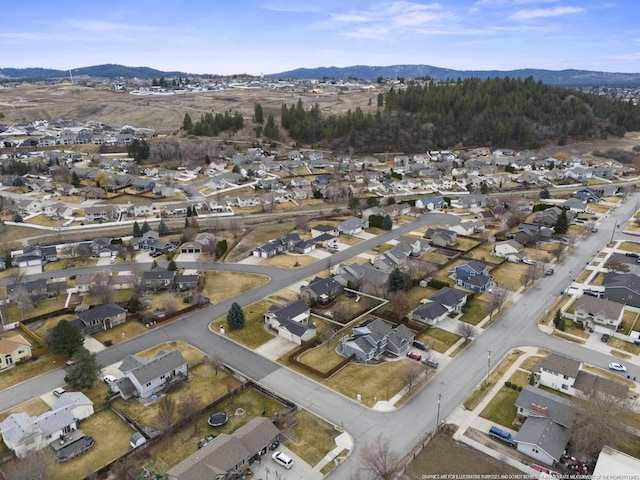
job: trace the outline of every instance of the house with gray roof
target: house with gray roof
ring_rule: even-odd
[[[379,358],[383,353],[390,353],[397,356],[403,355],[410,347],[415,337],[415,333],[402,324],[391,326],[378,317],[374,317],[355,327],[354,328],[351,336],[345,336],[340,340],[338,348],[340,352],[347,357],[354,355],[356,360],[364,362]]]
[[[9,449],[13,450],[18,458],[23,458],[31,453],[42,449],[54,442],[58,441],[78,428],[78,421],[86,418],[93,414],[93,402],[80,392],[69,392],[63,394],[52,406],[51,410],[33,418],[25,413],[15,413],[10,415],[0,424],[0,428],[4,442]]]
[[[295,343],[300,344],[304,341],[309,341],[315,337],[316,333],[316,328],[315,324],[309,322],[310,308],[307,304],[300,300],[295,300],[283,305],[273,305],[264,315],[265,323],[278,332],[278,335],[283,337]]]
[[[593,332],[594,331],[598,333],[613,335],[621,324],[624,311],[624,306],[620,303],[605,299],[584,295],[576,301],[574,312],[574,322],[582,323],[584,327]]]
[[[433,246],[444,247],[454,247],[457,243],[457,234],[454,232],[446,229],[438,228],[431,228],[426,231],[425,237],[428,238]]]
[[[618,303],[635,307],[640,308],[640,277],[632,273],[627,273],[621,274],[613,272],[608,272],[604,278],[602,284],[605,288],[604,294],[604,298]]]
[[[343,221],[338,224],[338,230],[341,234],[350,235],[354,235],[361,232],[365,229],[369,227],[369,223],[368,219],[355,217]]]
[[[143,272],[142,276],[142,280],[145,286],[150,289],[159,289],[166,288],[170,287],[173,283],[175,278],[176,272],[171,270],[167,270],[160,267],[158,267],[152,270]]]
[[[426,300],[428,301],[410,312],[410,318],[414,321],[432,326],[446,318],[450,313],[457,314],[461,312],[462,307],[466,304],[468,293],[448,287],[444,287]]]
[[[489,274],[489,269],[485,264],[477,260],[472,260],[468,262],[457,266],[453,269],[453,277],[455,280],[457,285],[477,293],[486,291],[493,283],[493,279]]]
[[[249,467],[252,461],[268,453],[272,444],[280,438],[280,430],[266,417],[255,417],[231,434],[222,433],[201,448],[166,472],[169,477],[176,480],[219,479],[235,478],[235,476],[242,475]]]
[[[316,303],[321,304],[328,304],[340,294],[344,291],[344,287],[332,277],[326,278],[316,277],[305,286],[301,286],[300,291],[301,299],[310,304]]]
[[[574,405],[570,401],[541,389],[530,386],[525,386],[516,400],[517,415],[520,420],[525,420],[515,438],[518,451],[547,465],[553,466],[559,461],[566,447],[570,437],[570,429],[573,424],[575,413]]]
[[[125,400],[132,396],[146,398],[161,391],[175,382],[186,378],[188,369],[187,362],[178,350],[165,351],[161,350],[153,359],[149,360],[143,357],[130,355],[125,358],[118,369],[125,375],[111,385],[112,391],[119,393]]]
[[[126,318],[127,310],[114,303],[99,305],[83,312],[76,313],[77,319],[73,322],[86,334],[90,334],[97,331],[110,329],[122,323],[126,322]]]

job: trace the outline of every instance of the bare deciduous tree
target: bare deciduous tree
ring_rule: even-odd
[[[91,282],[90,291],[91,295],[95,297],[99,300],[101,304],[106,304],[111,302],[113,293],[109,283],[110,276],[110,272],[106,270],[96,272]]]
[[[615,259],[615,258],[611,258],[605,263],[604,267],[613,272],[618,273],[629,273],[630,269],[629,265],[624,262]]]
[[[491,294],[491,300],[492,316],[494,311],[500,311],[506,299],[506,290],[501,288],[499,289],[494,289]]]
[[[420,377],[424,372],[424,368],[419,364],[412,361],[405,363],[400,371],[400,377],[404,385],[408,388],[409,392],[413,390],[418,383]]]
[[[536,271],[534,267],[535,266],[528,265],[525,271],[522,275],[520,279],[521,283],[525,288],[536,279]]]
[[[197,431],[197,416],[194,416],[197,412],[200,405],[197,396],[194,391],[190,390],[184,395],[182,395],[181,400],[179,406],[179,412],[182,419],[192,418],[192,422],[194,426],[194,433],[198,432]]]
[[[594,458],[602,449],[604,445],[616,444],[622,430],[629,422],[631,411],[629,403],[625,398],[620,398],[607,393],[593,391],[589,394],[575,397],[576,415],[571,431],[571,441],[575,450],[584,452]]]
[[[373,441],[364,445],[360,455],[360,463],[361,469],[374,475],[376,479],[385,480],[391,480],[396,474],[398,470],[397,466],[399,459],[398,453],[391,449],[391,440],[378,435]]]
[[[17,459],[5,468],[3,464],[3,469],[8,480],[41,479],[51,478],[55,464],[54,457],[44,450],[40,450],[31,453],[26,457],[22,459]]]
[[[399,320],[406,316],[410,309],[409,301],[408,301],[406,293],[403,291],[396,291],[391,293],[389,297],[389,302],[386,308],[386,312],[392,316],[395,320]]]
[[[168,395],[164,395],[158,402],[158,407],[157,420],[158,428],[162,430],[166,433],[172,428],[176,420],[177,406],[175,400]]]
[[[476,331],[473,325],[465,322],[459,322],[456,331],[458,335],[459,335],[466,341],[475,336],[476,335]]]
[[[217,375],[219,370],[224,366],[224,363],[222,359],[218,356],[214,354],[215,355],[208,355],[206,358],[207,363],[214,367],[215,373]]]

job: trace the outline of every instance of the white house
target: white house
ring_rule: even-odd
[[[124,376],[111,385],[111,389],[120,394],[125,400],[133,396],[147,398],[179,380],[186,378],[188,367],[186,360],[178,350],[165,351],[161,350],[153,359],[149,360],[142,357],[131,355],[125,358],[119,368]]]
[[[617,331],[618,326],[622,323],[622,319],[624,312],[624,306],[620,303],[604,299],[584,295],[577,300],[574,312],[574,321],[582,323],[586,329],[599,333],[611,335]]]
[[[506,258],[508,261],[515,262],[520,262],[526,257],[526,253],[523,246],[515,240],[510,239],[500,242],[495,243],[493,253],[494,255],[502,258]]]

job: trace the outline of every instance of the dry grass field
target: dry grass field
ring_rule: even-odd
[[[116,92],[108,87],[87,87],[75,84],[26,85],[11,89],[0,89],[0,104],[7,104],[13,108],[1,108],[5,116],[4,123],[12,123],[23,120],[30,121],[40,119],[73,118],[83,122],[92,120],[104,122],[115,127],[127,124],[155,129],[160,135],[173,133],[181,127],[185,112],[195,119],[208,112],[239,111],[248,121],[248,130],[252,129],[250,120],[254,113],[255,102],[261,103],[265,114],[279,115],[282,103],[294,104],[300,99],[307,105],[318,103],[323,114],[343,112],[359,107],[364,111],[375,111],[377,93],[351,92],[332,95],[303,94],[266,90],[236,90],[214,91],[168,96],[139,96]]]

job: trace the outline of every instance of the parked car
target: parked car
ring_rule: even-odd
[[[292,459],[283,453],[279,451],[277,451],[272,454],[272,459],[273,461],[287,469],[291,469],[293,465],[293,459]]]
[[[610,335],[608,334],[603,334],[601,337],[601,342],[606,343],[609,341],[610,337]]]
[[[108,385],[110,385],[116,382],[117,380],[117,378],[115,376],[111,375],[105,375],[103,378],[104,383],[105,383]]]
[[[73,359],[71,359],[66,361],[66,366],[68,366],[69,367],[74,365],[75,363]]]
[[[425,358],[422,362],[424,365],[430,368],[437,369],[439,365],[438,362],[438,361]]]
[[[633,252],[628,252],[624,254],[628,257],[639,258],[640,256],[640,254]]]
[[[552,275],[554,272],[554,268],[547,268],[545,271],[545,275]]]
[[[423,351],[428,351],[429,349],[429,347],[423,342],[416,340],[415,339],[412,343],[412,346]]]
[[[584,295],[600,298],[601,294],[599,292],[595,292],[590,290],[584,290],[583,293]]]
[[[613,362],[609,363],[609,369],[615,371],[622,372],[626,372],[627,370],[627,368],[623,365],[619,363],[618,363]]]
[[[62,388],[60,386],[59,388],[55,388],[52,393],[55,397],[59,397],[65,393],[67,392]]]
[[[536,262],[537,261],[526,258],[522,260],[523,263],[529,265],[536,265]]]
[[[415,352],[409,351],[406,354],[407,357],[414,360],[419,361],[421,361],[422,357],[421,355]]]

